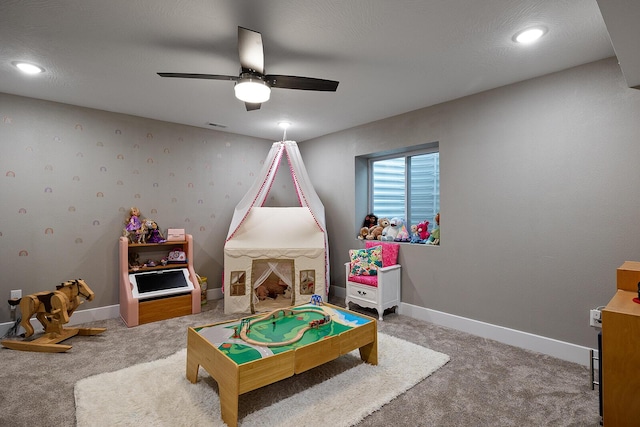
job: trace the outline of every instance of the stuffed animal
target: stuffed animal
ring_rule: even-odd
[[[437,226],[433,229],[429,238],[428,239],[427,243],[431,245],[439,245],[440,241],[440,231],[439,227],[440,219],[440,213],[438,212],[435,217],[435,221]]]
[[[380,240],[385,241],[394,241],[398,235],[400,230],[399,223],[401,219],[394,217],[389,222],[389,226],[385,227],[382,233]]]
[[[425,220],[425,221],[418,223],[417,227],[418,229],[419,236],[421,240],[425,241],[429,238],[430,234],[428,230],[429,222]]]
[[[367,237],[370,233],[372,228],[377,227],[378,217],[372,213],[371,214],[366,215],[363,221],[363,223],[358,236],[358,239],[362,240],[367,239]]]
[[[386,218],[380,218],[377,225],[371,228],[370,227],[369,233],[366,237],[367,240],[381,240],[381,236],[383,232],[385,227],[389,226],[389,220]]]
[[[411,227],[411,234],[410,243],[416,244],[425,243],[422,239],[421,240],[419,234],[418,229],[418,225],[413,224]]]
[[[396,225],[399,230],[397,235],[394,240],[394,241],[399,242],[408,242],[410,241],[410,237],[409,232],[408,232],[403,220],[401,219],[397,219],[397,225]]]
[[[258,286],[255,291],[257,296],[259,300],[264,300],[268,297],[269,298],[276,299],[278,295],[284,295],[289,287],[281,280],[275,283],[268,280]]]
[[[363,223],[362,227],[365,227],[369,229],[370,229],[378,224],[378,218],[375,214],[371,213],[367,215],[366,215],[364,220]]]
[[[360,234],[358,235],[358,239],[362,240],[366,239],[369,234],[369,228],[367,227],[362,227],[360,230]]]
[[[265,300],[268,296],[268,291],[265,285],[263,284],[262,284],[256,288],[255,291],[256,294],[259,300]]]
[[[138,253],[134,251],[130,251],[128,255],[128,259],[129,269],[136,270],[138,270],[141,266],[141,264],[139,258],[139,253]]]

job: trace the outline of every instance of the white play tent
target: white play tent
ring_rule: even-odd
[[[224,248],[224,303],[225,313],[251,312],[262,311],[258,307],[265,304],[256,297],[255,289],[266,282],[275,281],[287,286],[288,293],[286,305],[308,302],[313,294],[320,295],[326,302],[329,288],[329,267],[328,242],[325,223],[324,208],[309,179],[296,142],[286,141],[273,143],[260,175],[235,209]],[[300,207],[263,207],[283,156],[287,159]]]

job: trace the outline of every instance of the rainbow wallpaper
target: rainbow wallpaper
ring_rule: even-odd
[[[139,207],[143,217],[154,219],[165,233],[167,228],[183,228],[194,237],[194,266],[198,274],[210,277],[209,287],[219,287],[222,270],[223,247],[234,207],[254,181],[273,141],[235,135],[227,133],[4,94],[0,94],[0,222],[1,272],[0,297],[9,296],[9,289],[22,289],[24,294],[51,289],[60,282],[77,278],[84,278],[96,294],[95,307],[118,303],[117,241],[122,232],[127,213],[132,206]],[[8,321],[9,313],[5,305],[0,304],[0,322]],[[277,205],[278,191],[276,187],[270,196]],[[279,185],[285,194],[289,183]]]

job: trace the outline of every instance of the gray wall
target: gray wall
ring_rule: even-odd
[[[145,217],[155,219],[164,231],[168,228],[183,228],[194,237],[194,264],[196,272],[209,278],[210,287],[220,287],[224,244],[234,207],[255,179],[271,146],[270,141],[26,98],[0,94],[0,302],[9,299],[11,289],[22,289],[24,294],[55,289],[55,285],[70,279],[84,278],[96,294],[96,299],[82,309],[118,304],[118,269],[117,244],[129,208],[136,205]],[[278,189],[293,194],[292,182],[275,184],[269,202],[278,205]],[[0,304],[0,323],[10,321],[7,302]]]
[[[441,247],[403,244],[400,254],[403,302],[585,346],[595,347],[595,332],[588,325],[588,310],[607,303],[615,291],[615,270],[626,260],[640,260],[640,91],[628,88],[613,58],[449,102],[301,143],[301,150],[311,177],[327,211],[333,285],[344,286],[343,262],[348,259],[348,249],[359,246],[355,237],[367,207],[355,205],[354,200],[364,198],[354,190],[355,168],[354,156],[435,141],[440,143],[441,181]]]

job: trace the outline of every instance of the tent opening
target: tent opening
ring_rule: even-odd
[[[251,288],[253,291],[251,312],[257,312],[270,311],[276,309],[290,306],[295,304],[295,294],[293,290],[294,283],[293,274],[295,270],[293,259],[261,259],[252,261],[252,270],[251,274],[252,280]]]

